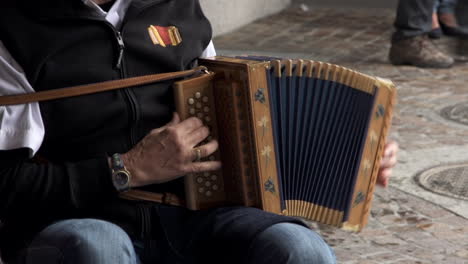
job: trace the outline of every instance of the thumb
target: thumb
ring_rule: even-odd
[[[167,128],[169,127],[177,124],[180,123],[180,118],[178,114],[179,113],[174,112],[173,115],[172,119],[166,124],[165,125],[154,130],[154,132],[159,133],[163,131]]]
[[[172,119],[167,125],[166,123],[166,127],[175,125],[179,123],[180,123],[180,118],[177,112],[174,112],[173,115]]]

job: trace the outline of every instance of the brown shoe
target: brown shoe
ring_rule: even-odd
[[[395,65],[413,65],[418,67],[431,68],[448,68],[452,66],[454,62],[454,59],[440,51],[429,39],[425,34],[421,36],[418,36],[407,39],[397,41],[393,41],[390,49],[389,58],[390,62]]]

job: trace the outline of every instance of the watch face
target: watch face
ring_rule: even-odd
[[[117,186],[121,187],[125,187],[129,182],[129,176],[126,172],[122,171],[117,171],[114,175],[114,182]]]

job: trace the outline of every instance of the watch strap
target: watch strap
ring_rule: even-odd
[[[111,157],[111,163],[113,172],[115,170],[120,170],[125,169],[125,167],[122,159],[120,154],[118,153],[114,153]]]

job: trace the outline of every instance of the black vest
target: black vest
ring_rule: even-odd
[[[48,0],[26,1],[20,0],[0,5],[0,37],[8,50],[23,68],[29,81],[35,90],[39,91],[156,73],[186,70],[195,64],[197,58],[207,46],[211,39],[211,27],[196,0],[133,0],[120,29],[115,29],[80,0]],[[172,93],[170,83],[153,85],[45,102],[40,104],[46,131],[44,143],[38,153],[54,161],[71,160],[78,160],[102,153],[126,152],[152,129],[162,126],[169,121],[174,108]],[[183,41],[178,45],[154,45],[147,30],[150,25],[166,27],[176,26]]]

